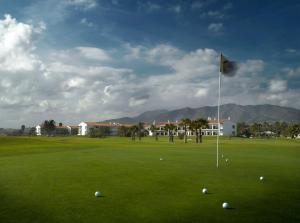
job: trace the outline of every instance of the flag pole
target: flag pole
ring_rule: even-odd
[[[219,76],[218,93],[218,101],[217,112],[218,126],[217,143],[217,155],[216,166],[218,169],[219,165],[219,143],[220,127],[220,98],[221,82],[222,63],[222,52],[220,55],[220,65]]]

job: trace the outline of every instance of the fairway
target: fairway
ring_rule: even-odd
[[[0,137],[0,223],[15,222],[133,222],[280,222],[300,222],[300,140],[221,138],[220,151],[220,168],[216,169],[216,138],[204,138],[203,144],[195,144],[192,140],[185,144],[176,138],[174,144],[167,143],[167,138],[160,138],[157,143],[151,136],[134,142],[127,138],[115,138],[95,139],[75,137]],[[229,203],[231,209],[221,209],[224,201]],[[98,198],[94,196],[95,191],[101,191],[103,196]],[[209,194],[201,194],[204,187],[208,189]],[[259,176],[264,176],[264,181],[259,180]],[[225,162],[226,157],[230,162]]]

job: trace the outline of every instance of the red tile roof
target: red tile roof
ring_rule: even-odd
[[[84,122],[89,126],[101,126],[114,127],[123,126],[127,127],[131,127],[133,125],[127,124],[114,123],[110,122]]]
[[[68,125],[69,127],[74,128],[79,128],[79,126],[72,125]]]
[[[65,125],[59,126],[60,125],[56,126],[56,128],[60,129],[69,128],[67,127],[74,128],[80,128],[78,126],[72,125]]]
[[[68,127],[64,125],[62,126],[56,126],[55,128],[59,129],[63,129]]]
[[[180,125],[181,121],[177,121],[179,122],[159,122],[155,123],[155,126],[165,126],[167,124]],[[208,120],[208,124],[218,124],[217,120]],[[226,119],[220,119],[220,124],[224,124],[224,123]],[[153,124],[145,124],[145,127],[149,127]]]

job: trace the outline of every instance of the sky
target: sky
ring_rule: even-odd
[[[233,103],[245,105],[270,104],[300,109],[300,31],[298,23],[300,19],[300,1],[255,0],[251,1],[218,0],[121,0],[0,0],[0,127],[18,128],[22,125],[33,126],[50,119],[67,124],[77,124],[82,121],[97,121],[114,118],[137,115],[145,111],[160,109],[174,109],[188,107],[212,106],[217,104],[219,67],[218,60],[221,52],[229,58],[237,62],[239,68],[235,77],[222,77],[221,103]]]

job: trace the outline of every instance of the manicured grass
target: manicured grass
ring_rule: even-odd
[[[293,140],[221,139],[220,154],[229,159],[229,163],[225,163],[225,159],[220,158],[220,168],[216,169],[215,162],[216,147],[214,138],[204,138],[204,143],[198,146],[190,141],[187,145],[178,140],[173,144],[168,144],[166,137],[157,142],[151,137],[134,142],[127,138],[90,139],[86,138],[44,138],[40,137],[26,138],[0,137],[0,223],[15,222],[137,222],[274,222],[300,222],[300,141]],[[232,208],[228,210],[221,209],[222,201],[228,201]],[[95,198],[93,193],[98,190],[103,193],[103,197]],[[210,193],[206,195],[201,194],[202,187],[207,187]],[[262,174],[265,178],[264,183],[258,180]],[[165,159],[160,162],[160,157]]]

